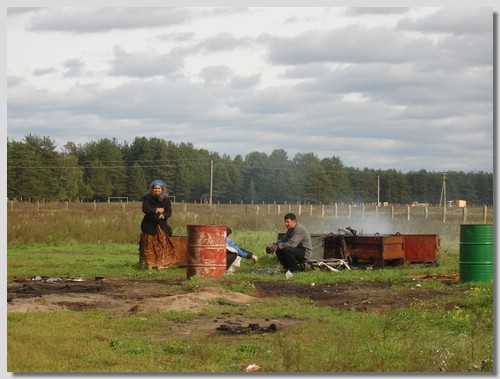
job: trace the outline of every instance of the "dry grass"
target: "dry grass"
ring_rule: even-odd
[[[173,228],[175,235],[186,235],[186,225],[228,225],[236,232],[245,230],[270,232],[274,235],[284,230],[283,217],[286,212],[294,212],[311,233],[329,233],[350,226],[362,233],[370,234],[416,233],[440,234],[442,238],[454,240],[458,237],[459,226],[464,220],[463,208],[447,208],[446,213],[446,222],[443,222],[443,210],[439,208],[423,208],[393,207],[368,207],[289,205],[260,205],[216,204],[212,206],[197,204],[175,203],[173,207],[173,215],[169,222]],[[134,244],[138,242],[140,231],[139,226],[143,216],[140,202],[120,203],[22,203],[10,201],[7,210],[7,244],[54,243],[61,242]],[[469,208],[466,212],[466,223],[484,223],[484,208]],[[486,223],[493,223],[493,216],[491,208],[486,217]]]

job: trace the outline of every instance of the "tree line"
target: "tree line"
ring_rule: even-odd
[[[21,141],[7,140],[7,198],[25,201],[106,201],[111,197],[127,197],[131,200],[140,200],[153,179],[161,179],[166,182],[169,195],[174,196],[176,202],[202,202],[207,200],[210,192],[213,201],[223,203],[266,203],[341,204],[386,202],[392,204],[409,204],[415,201],[432,204],[440,204],[443,199],[443,183],[445,183],[447,200],[466,200],[468,206],[493,204],[493,174],[486,172],[448,172],[412,171],[405,173],[394,169],[382,170],[348,167],[336,156],[320,159],[313,153],[298,153],[291,159],[284,149],[276,149],[270,154],[254,151],[245,156],[237,155],[233,158],[227,155],[196,148],[190,143],[176,143],[157,138],[136,137],[132,143],[120,143],[115,139],[102,139],[78,145],[68,141],[60,150],[50,137],[43,137],[29,134]]]

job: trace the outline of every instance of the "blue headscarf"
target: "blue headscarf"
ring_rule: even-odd
[[[165,187],[165,183],[163,181],[159,180],[153,180],[155,181],[151,182],[150,186],[150,190],[151,190],[155,187],[153,186],[159,185],[164,191]]]

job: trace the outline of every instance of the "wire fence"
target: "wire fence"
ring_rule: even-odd
[[[493,223],[494,215],[492,206],[463,207],[451,206],[446,207],[430,206],[392,205],[379,206],[372,204],[333,204],[329,205],[295,204],[226,204],[172,203],[173,212],[177,214],[188,213],[200,213],[224,216],[226,214],[243,217],[254,216],[283,216],[287,213],[294,213],[298,216],[302,216],[330,219],[352,219],[383,218],[405,220],[423,220],[459,223]],[[8,212],[48,212],[63,211],[94,212],[141,212],[141,201],[97,202],[24,202],[9,200],[7,208]]]

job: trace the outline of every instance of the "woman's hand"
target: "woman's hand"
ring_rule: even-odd
[[[158,219],[165,219],[165,218],[164,214],[165,210],[164,208],[156,208],[156,213],[159,214]]]

